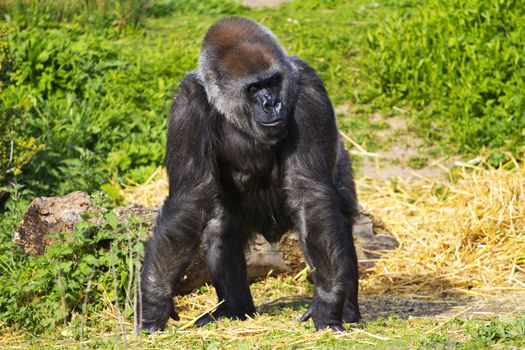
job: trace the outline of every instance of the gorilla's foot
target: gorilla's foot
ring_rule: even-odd
[[[343,314],[342,319],[343,323],[357,323],[360,319],[361,318],[359,309],[357,305],[353,306],[351,306],[347,301],[343,310]]]
[[[314,309],[313,302],[302,316],[298,318],[298,321],[303,322],[308,320],[312,318],[315,326],[317,330],[322,330],[328,328],[335,332],[343,332],[344,330],[342,323],[344,322],[339,322],[335,321],[326,315],[322,312],[315,313]]]

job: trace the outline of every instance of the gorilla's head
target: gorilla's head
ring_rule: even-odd
[[[233,17],[218,22],[209,29],[204,39],[200,59],[200,72],[210,103],[234,125],[241,130],[250,134],[262,143],[275,144],[287,134],[287,128],[296,96],[298,73],[297,69],[277,42],[273,34],[266,28],[246,19]]]

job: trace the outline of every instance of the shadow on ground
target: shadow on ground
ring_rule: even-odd
[[[460,306],[465,306],[472,302],[472,298],[456,290],[451,282],[447,279],[434,277],[432,278],[420,276],[398,276],[395,280],[390,282],[399,285],[411,284],[417,281],[432,280],[433,284],[440,293],[424,293],[404,294],[399,292],[395,293],[389,292],[389,283],[385,284],[385,288],[382,293],[366,291],[360,291],[359,303],[363,321],[368,321],[380,318],[387,318],[393,316],[405,319],[412,317],[430,317],[443,314],[448,314],[451,309],[456,309]],[[286,308],[296,311],[304,311],[308,306],[311,300],[311,296],[307,295],[298,295],[296,296],[286,296],[260,305],[256,310],[261,314],[277,315]]]
[[[311,297],[306,295],[296,295],[294,296],[288,296],[282,297],[266,303],[264,303],[257,307],[257,312],[262,315],[264,314],[271,315],[279,315],[283,309],[290,309],[294,311],[305,311],[308,307],[311,301]]]
[[[444,314],[461,304],[467,304],[470,298],[460,298],[454,299],[450,298],[434,300],[417,300],[410,298],[405,298],[402,296],[397,295],[392,297],[382,296],[366,296],[360,300],[360,306],[363,320],[367,321],[394,316],[404,319],[412,317],[430,317]]]
[[[437,298],[431,298],[426,295],[403,296],[399,294],[387,295],[362,295],[359,301],[363,322],[394,317],[405,319],[416,317],[434,317],[438,319],[455,317],[466,318],[490,318],[494,316],[503,316],[525,311],[525,306],[521,300],[525,300],[525,293],[511,293],[507,297],[491,295],[473,297],[458,293],[445,292],[443,297]],[[286,308],[299,312],[305,312],[312,298],[305,295],[283,297],[261,305],[257,308],[258,314],[278,315]]]
[[[404,319],[411,317],[430,317],[446,313],[449,309],[454,308],[461,304],[468,304],[469,298],[461,298],[457,300],[447,299],[427,301],[421,300],[405,299],[399,296],[394,297],[376,296],[367,296],[360,299],[360,307],[364,321],[368,321],[380,318],[386,318],[394,316]],[[306,310],[311,300],[309,296],[302,295],[300,296],[292,296],[280,298],[270,302],[261,305],[257,308],[258,314],[276,315],[280,314],[282,310],[287,308],[297,312]]]

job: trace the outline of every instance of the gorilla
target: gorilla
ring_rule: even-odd
[[[163,328],[170,317],[179,320],[172,301],[176,285],[195,256],[201,243],[206,249],[206,261],[220,304],[216,310],[198,319],[194,325],[201,326],[224,317],[243,320],[256,313],[249,285],[244,251],[248,241],[258,232],[270,242],[278,241],[289,229],[298,231],[302,249],[311,268],[315,291],[310,306],[300,320],[313,319],[316,329],[343,330],[343,324],[359,321],[357,261],[351,227],[356,213],[357,201],[350,160],[341,143],[332,105],[322,82],[313,69],[299,58],[287,55],[270,30],[248,19],[233,17],[220,20],[209,28],[202,45],[198,71],[186,74],[174,100],[168,131],[165,163],[169,179],[169,193],[159,214],[153,234],[146,244],[140,287],[140,301],[137,308],[140,329],[152,332]]]

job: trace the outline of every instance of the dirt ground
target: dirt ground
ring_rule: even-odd
[[[447,170],[461,157],[445,157],[437,159],[428,156],[432,152],[433,146],[425,143],[408,124],[402,113],[392,116],[386,117],[379,113],[369,115],[369,124],[384,125],[384,129],[372,131],[379,145],[379,150],[374,150],[373,155],[357,154],[363,159],[356,168],[356,178],[371,178],[385,180],[394,177],[409,181],[415,180],[421,177],[447,180]],[[352,116],[351,106],[346,103],[335,108],[336,115]]]
[[[411,165],[409,162],[420,159],[425,159],[424,153],[429,147],[424,145],[424,141],[408,128],[406,120],[400,116],[394,116],[385,119],[378,114],[370,116],[371,122],[377,123],[381,122],[387,124],[388,128],[376,131],[376,134],[379,139],[384,141],[395,140],[390,146],[375,152],[380,157],[365,157],[362,164],[358,170],[357,176],[383,179],[387,179],[391,177],[398,177],[407,180],[413,179],[421,176],[428,177],[446,178],[446,172],[445,168],[452,166],[454,162],[452,159],[434,159],[430,160],[422,167]]]
[[[525,293],[524,293],[497,296],[447,296],[437,300],[422,300],[397,296],[390,297],[386,296],[382,297],[375,296],[367,297],[363,297],[361,301],[361,307],[363,311],[363,320],[368,320],[395,315],[404,319],[409,319],[417,317],[434,317],[440,320],[457,317],[462,319],[475,318],[489,319],[494,316],[509,316],[521,311],[525,311],[525,306],[523,301],[525,297]]]

